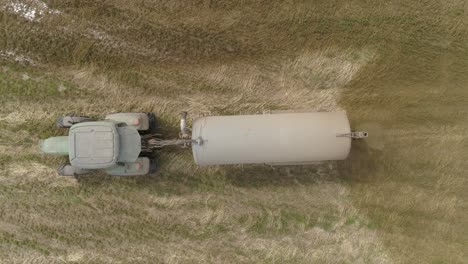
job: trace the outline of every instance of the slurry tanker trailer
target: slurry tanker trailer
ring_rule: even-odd
[[[305,165],[330,160],[345,160],[349,154],[352,139],[368,137],[368,133],[351,131],[349,121],[345,112],[276,112],[253,115],[219,116],[205,116],[193,120],[191,130],[187,124],[187,112],[182,112],[180,122],[180,135],[178,139],[165,140],[157,133],[157,123],[154,113],[116,113],[108,115],[102,120],[94,120],[85,116],[65,116],[57,118],[57,127],[69,129],[68,136],[52,137],[41,141],[40,146],[43,153],[68,156],[68,162],[59,166],[58,173],[64,176],[75,176],[99,169],[105,170],[109,175],[132,176],[150,174],[156,170],[155,149],[176,145],[191,148],[196,165],[253,164],[290,165]]]

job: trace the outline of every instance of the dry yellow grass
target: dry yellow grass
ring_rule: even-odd
[[[268,1],[73,1],[1,0],[0,5],[0,216],[0,259],[6,263],[158,263],[466,263],[468,258],[467,172],[468,88],[468,50],[467,5],[463,0],[409,2],[356,0],[345,2],[315,1],[272,2]],[[188,110],[192,115],[253,113],[282,109],[347,110],[354,127],[370,131],[371,137],[355,144],[349,161],[301,167],[235,166],[201,168],[194,166],[189,151],[170,149],[160,153],[160,170],[150,177],[126,178],[107,177],[98,173],[76,180],[57,176],[54,168],[62,158],[40,156],[37,149],[38,139],[66,133],[53,127],[56,116],[71,112],[100,116],[116,111],[153,111],[160,117],[162,134],[176,137],[178,112]]]

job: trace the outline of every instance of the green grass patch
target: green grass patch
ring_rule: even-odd
[[[27,69],[18,67],[12,68],[8,67],[4,67],[4,70],[0,71],[0,93],[2,96],[2,100],[20,100],[25,102],[32,101],[42,101],[56,99],[77,95],[76,87],[71,83],[67,81],[63,81],[46,75],[38,74]]]

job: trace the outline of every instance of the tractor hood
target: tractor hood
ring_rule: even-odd
[[[41,140],[40,143],[40,149],[43,153],[47,154],[60,155],[68,155],[69,151],[68,136],[60,136],[56,137],[52,137],[45,140]]]

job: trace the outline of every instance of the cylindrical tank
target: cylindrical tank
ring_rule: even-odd
[[[351,132],[349,122],[345,112],[310,112],[306,113],[286,113],[255,115],[221,116],[211,116],[199,118],[192,123],[192,140],[203,139],[203,144],[193,144],[192,148],[195,164],[202,165],[238,164],[261,163],[287,165],[290,164],[304,164],[328,160],[343,160],[348,156],[351,145],[351,138],[340,136]]]

